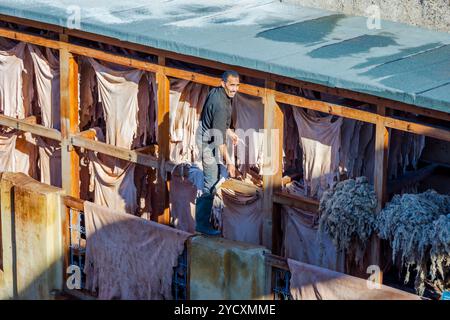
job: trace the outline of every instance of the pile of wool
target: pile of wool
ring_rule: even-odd
[[[336,183],[322,195],[319,207],[319,236],[322,240],[325,233],[331,238],[338,251],[345,250],[348,257],[355,259],[357,264],[361,264],[366,245],[375,229],[377,200],[375,192],[372,185],[368,183],[367,177],[359,177],[355,179],[350,179]],[[323,250],[321,244],[321,253]]]
[[[450,196],[442,195],[432,189],[420,194],[411,194],[395,195],[380,214],[377,221],[377,227],[380,238],[389,240],[392,248],[393,260],[400,268],[406,267],[405,283],[409,282],[411,266],[415,266],[416,272],[415,287],[418,294],[423,295],[425,288],[425,283],[429,283],[440,291],[449,285],[450,255]]]

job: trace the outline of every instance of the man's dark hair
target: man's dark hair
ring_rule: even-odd
[[[227,82],[227,81],[229,77],[230,76],[239,78],[239,76],[238,72],[237,72],[233,70],[229,70],[225,71],[222,75],[222,81]]]

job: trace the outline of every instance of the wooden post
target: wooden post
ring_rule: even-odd
[[[277,222],[280,217],[279,212],[279,206],[274,205],[273,198],[274,193],[281,190],[282,172],[282,157],[283,135],[283,113],[279,106],[275,100],[275,83],[272,81],[266,81],[265,88],[265,94],[263,99],[264,105],[264,125],[265,133],[264,148],[263,181],[263,245],[272,250],[278,251],[279,241],[279,234],[278,230],[279,224]]]
[[[378,203],[376,211],[377,215],[381,211],[385,204],[387,199],[387,174],[388,164],[389,132],[383,121],[381,120],[375,124],[376,128],[375,137],[375,155],[374,178],[374,186],[377,197]],[[370,264],[380,266],[381,258],[380,238],[373,236],[371,241]],[[384,106],[377,106],[377,113],[382,117],[386,116],[386,110]],[[382,274],[380,272],[379,283],[382,283]]]
[[[61,145],[62,179],[62,186],[68,196],[79,197],[79,155],[71,144],[69,138],[70,134],[79,132],[78,123],[78,63],[76,58],[67,49],[63,48],[60,51],[60,85],[61,131],[62,138]],[[66,35],[60,35],[60,40],[64,42],[68,40]]]
[[[170,151],[169,147],[170,139],[169,125],[170,91],[170,83],[167,75],[163,72],[157,72],[156,76],[157,86],[157,105],[158,133],[157,144],[158,142],[158,157],[167,160],[170,158]],[[156,211],[153,216],[158,222],[166,225],[170,223],[169,200],[169,182],[163,181],[161,175],[165,175],[165,168],[163,167],[159,169],[158,183],[156,187],[157,193],[157,202],[154,207]],[[159,56],[158,59],[158,63],[163,66],[165,65],[165,57]]]

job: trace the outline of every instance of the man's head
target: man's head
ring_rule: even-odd
[[[239,88],[239,74],[235,71],[230,71],[225,71],[222,76],[222,80],[221,84],[229,98],[233,98],[237,92]]]

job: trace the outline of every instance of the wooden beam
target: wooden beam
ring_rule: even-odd
[[[23,119],[26,122],[30,124],[37,124],[37,117],[33,115],[31,116],[29,116]]]
[[[263,79],[267,77],[267,73],[260,71],[239,66],[222,63],[197,57],[151,47],[120,40],[118,39],[74,29],[66,29],[65,32],[72,36],[92,41],[104,43],[128,49],[132,50],[157,56],[163,56],[167,58],[188,63],[196,64],[222,71],[229,70],[235,70],[242,75]]]
[[[371,112],[348,107],[321,101],[317,100],[311,100],[307,98],[289,94],[279,92],[275,92],[275,97],[277,102],[283,103],[298,107],[306,108],[325,113],[339,116],[356,120],[359,120],[375,124],[378,120],[378,115]]]
[[[79,156],[75,149],[71,146],[69,139],[71,134],[78,132],[78,63],[75,56],[65,49],[60,49],[60,97],[61,119],[61,133],[62,137],[61,146],[62,180],[62,186],[68,196],[79,197],[80,186],[79,185]]]
[[[375,96],[346,89],[333,87],[329,87],[322,85],[277,75],[271,74],[269,78],[275,81],[293,86],[316,91],[354,100],[375,105],[379,105],[388,108],[402,111],[448,121],[450,121],[450,113],[428,109],[422,107],[401,102]]]
[[[219,86],[222,80],[218,77],[214,77],[201,74],[184,70],[167,67],[164,67],[164,73],[168,76],[188,80],[198,83],[211,86]],[[242,83],[239,88],[239,91],[243,93],[255,96],[263,97],[264,93],[264,88]]]
[[[374,178],[374,186],[377,198],[377,205],[376,212],[379,213],[383,208],[387,200],[387,176],[388,162],[389,140],[389,132],[383,120],[386,113],[386,108],[383,106],[377,106],[377,113],[381,116],[378,123],[376,123],[375,142],[375,153]],[[375,235],[373,235],[371,241],[370,264],[379,266],[381,270],[381,250],[380,239]],[[382,283],[382,276],[381,272],[377,282]]]
[[[274,254],[266,253],[264,254],[265,262],[265,263],[273,267],[275,267],[284,270],[289,270],[289,265],[288,267],[287,259],[283,257]]]
[[[150,146],[146,146],[134,149],[134,151],[139,152],[144,154],[153,155],[157,153],[158,151],[158,146],[156,145],[148,145]]]
[[[387,194],[393,194],[401,191],[403,187],[413,183],[419,182],[423,180],[435,172],[435,170],[440,166],[437,164],[430,164],[426,166],[417,170],[408,172],[404,175],[397,179],[393,180],[389,180],[387,184]]]
[[[116,158],[125,160],[145,166],[155,168],[159,168],[159,164],[158,160],[154,156],[132,150],[127,149],[111,145],[84,137],[75,134],[70,136],[70,143],[71,145],[83,148],[105,154]]]
[[[301,196],[279,191],[274,193],[273,200],[274,202],[279,204],[297,208],[311,212],[317,213],[319,208],[319,201],[317,200]]]
[[[60,42],[56,40],[52,40],[44,37],[25,33],[20,31],[13,30],[1,27],[0,30],[0,36],[3,37],[19,41],[21,41],[37,45],[54,49],[61,49]]]
[[[31,133],[40,136],[46,137],[53,140],[61,141],[61,133],[58,131],[41,125],[30,123],[29,119],[18,119],[4,115],[0,115],[0,125],[16,129],[22,131]]]
[[[276,101],[299,107],[310,109],[338,116],[375,124],[380,123],[386,127],[417,134],[427,136],[446,141],[450,141],[450,130],[426,124],[421,124],[374,113],[367,111],[320,101],[316,100],[310,100],[306,98],[279,92],[275,92]]]
[[[384,117],[383,123],[386,127],[398,130],[426,136],[434,138],[445,141],[450,141],[450,130],[448,129],[440,128],[435,126],[422,124],[388,117]]]
[[[263,245],[272,250],[278,251],[280,235],[274,232],[273,227],[273,219],[280,219],[280,214],[275,212],[279,208],[274,207],[273,198],[274,192],[281,191],[282,183],[282,158],[283,154],[282,150],[283,132],[283,124],[284,120],[282,111],[275,99],[275,83],[270,81],[265,81],[266,88],[265,95],[263,99],[264,107],[264,124],[265,134],[264,145],[263,183]]]
[[[162,68],[156,73],[157,89],[157,112],[158,132],[157,136],[158,152],[158,158],[170,160],[170,133],[169,120],[170,98],[170,82],[166,72],[168,68]],[[156,188],[158,196],[154,207],[155,211],[152,217],[160,223],[168,225],[170,222],[169,195],[170,185],[168,181],[164,181],[159,172],[157,179],[158,182]],[[161,66],[165,66],[165,58],[159,55],[158,60],[158,64]],[[159,169],[165,171],[165,167]],[[166,176],[166,171],[162,174]]]
[[[387,197],[387,170],[388,162],[389,140],[389,132],[381,118],[380,121],[376,124],[375,141],[375,156],[374,179],[374,184],[375,190],[377,194],[378,203],[377,212],[381,211],[386,201]],[[386,111],[385,107],[379,106],[377,108],[378,112],[381,116],[385,115]]]
[[[219,85],[221,81],[219,77],[213,77],[194,72],[168,67],[160,64],[156,64],[146,61],[128,57],[117,54],[109,53],[99,50],[59,41],[49,39],[38,36],[10,30],[5,28],[0,28],[0,36],[30,43],[46,47],[57,49],[66,49],[72,54],[85,56],[133,68],[161,74],[187,80],[206,85],[213,86]],[[250,95],[263,96],[264,92],[263,88],[243,83],[240,87],[240,91]],[[63,36],[68,37],[65,33]]]
[[[64,205],[70,208],[83,212],[84,210],[84,200],[77,198],[69,196],[63,196],[63,201]]]
[[[3,21],[14,23],[21,25],[35,28],[54,32],[57,33],[61,33],[65,30],[63,29],[65,28],[51,24],[39,22],[34,20],[27,19],[18,17],[1,14],[0,15],[0,20]]]
[[[77,136],[85,138],[91,140],[95,140],[96,136],[96,131],[93,129],[89,129],[75,134]]]

